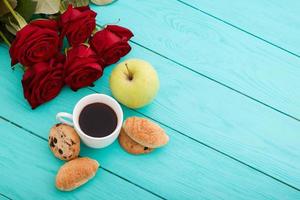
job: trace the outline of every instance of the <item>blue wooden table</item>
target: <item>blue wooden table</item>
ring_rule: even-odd
[[[122,59],[140,58],[150,61],[156,68],[161,81],[161,88],[157,97],[153,103],[141,109],[133,110],[123,107],[125,117],[136,115],[149,118],[159,123],[170,136],[170,142],[167,146],[148,155],[138,156],[129,155],[121,149],[117,141],[107,148],[98,150],[88,148],[82,145],[81,155],[97,159],[101,166],[95,178],[84,186],[72,192],[64,193],[57,190],[54,185],[56,172],[63,163],[52,155],[47,144],[48,131],[55,122],[55,114],[60,111],[70,112],[77,101],[84,96],[95,92],[110,94],[108,79],[114,65],[107,68],[103,77],[97,82],[95,87],[82,89],[75,93],[66,87],[56,99],[32,110],[24,99],[20,82],[22,75],[22,70],[11,71],[7,46],[1,45],[0,51],[0,199],[171,199],[300,199],[300,8],[300,0],[254,0],[250,1],[210,0],[127,0],[103,7],[91,6],[98,13],[97,20],[99,24],[113,23],[120,19],[119,24],[129,28],[135,33],[135,37],[131,40],[132,52]]]

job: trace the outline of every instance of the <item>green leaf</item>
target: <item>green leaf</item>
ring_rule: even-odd
[[[12,25],[8,24],[5,24],[5,27],[11,34],[16,35],[17,31],[16,27]]]
[[[0,23],[0,30],[11,43],[15,37],[14,35],[9,32],[6,28],[4,23]],[[0,37],[0,41],[2,42],[3,41]]]
[[[33,14],[35,10],[37,2],[35,2],[31,0],[18,0],[18,3],[16,9],[15,7],[15,12],[19,13],[26,21],[29,21]],[[3,16],[0,17],[0,21],[6,24],[9,24],[10,22],[11,21],[15,23],[17,23],[17,21],[16,21],[11,13],[8,13]],[[2,2],[1,0],[0,2]]]
[[[2,1],[7,8],[7,9],[11,12],[7,14],[11,14],[18,23],[18,24],[20,27],[21,28],[22,28],[27,24],[24,18],[12,8],[8,0],[2,0]]]
[[[15,7],[15,12],[18,18],[18,23],[11,13],[8,13],[0,18],[0,22],[4,23],[3,24],[4,29],[8,32],[15,32],[12,30],[11,24],[12,23],[16,25],[18,25],[20,21],[21,22],[21,26],[23,26],[25,25],[25,21],[21,18],[23,17],[27,21],[29,21],[33,14],[35,10],[37,1],[35,2],[31,0],[18,0],[18,4],[16,8]],[[4,25],[5,23],[6,25],[6,26]],[[15,30],[15,25],[14,28]],[[9,29],[10,31],[7,30]],[[0,2],[2,2],[1,0]]]
[[[9,10],[3,2],[4,1],[0,1],[0,17],[5,15],[6,14],[10,12]],[[9,3],[13,9],[15,9],[17,5],[17,0],[8,0]]]
[[[60,4],[60,0],[33,0],[37,2],[37,4],[36,8],[35,13],[40,14],[40,13],[45,14],[54,14],[59,12]]]
[[[11,21],[9,17],[9,23],[5,24],[6,29],[11,33],[11,34],[16,35],[17,31],[21,30],[20,29],[20,26],[13,22],[12,23],[12,19]]]
[[[27,23],[25,19],[17,12],[15,10],[16,19],[20,28],[22,28],[27,25]]]
[[[11,34],[16,35],[17,31],[16,27],[14,25],[6,24],[5,25],[6,28]]]
[[[34,13],[37,5],[37,2],[33,0],[18,0],[18,4],[15,10],[16,10],[28,23]]]

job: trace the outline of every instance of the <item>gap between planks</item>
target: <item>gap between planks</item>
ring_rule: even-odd
[[[211,14],[192,5],[181,0],[175,0],[182,4],[198,11],[206,15],[219,21],[243,32],[256,38],[270,45],[280,49],[290,54],[299,58],[300,58],[300,55],[297,54],[276,44],[265,39],[250,32],[235,25],[222,19]]]
[[[140,114],[162,125],[167,127],[181,135],[203,146],[222,155],[243,165],[262,174],[263,175],[268,177],[289,187],[298,191],[300,191],[300,189],[277,178],[265,172],[246,163],[232,156],[213,147],[207,144],[187,135],[186,134],[179,131],[153,118],[146,115],[145,114],[133,109],[129,109]],[[165,198],[141,186],[117,174],[105,168],[101,167],[99,167],[110,173],[144,190],[162,199],[166,199]],[[0,116],[0,118],[25,131],[47,142],[47,139],[43,137],[24,127],[2,116]],[[91,88],[87,88],[87,89],[96,93],[100,93],[95,90]]]
[[[237,158],[219,150],[214,147],[207,144],[188,135],[170,126],[151,117],[141,112],[134,109],[129,108],[129,109],[146,117],[168,128],[189,139],[201,145],[222,155],[239,163],[248,167],[260,173],[277,181],[294,189],[300,192],[300,188],[298,188],[292,185],[273,176],[247,163],[242,161]],[[87,88],[90,90],[96,93],[100,93],[95,90],[91,88]]]
[[[272,106],[267,104],[260,100],[250,96],[247,94],[234,88],[206,75],[195,70],[177,61],[162,54],[143,45],[131,39],[130,42],[155,54],[172,62],[184,68],[205,78],[218,84],[239,94],[256,102],[271,109],[297,121],[300,122],[300,119],[292,115],[278,109]],[[98,21],[96,25],[101,26]],[[249,31],[249,34],[254,36],[256,36],[251,33]],[[210,14],[208,13],[206,14],[210,16]],[[217,18],[215,19],[222,20],[218,18]],[[193,9],[197,9],[196,7]],[[280,47],[278,46],[278,48],[282,48]],[[300,59],[300,56],[296,55],[299,57]],[[180,0],[177,1],[181,2]],[[185,4],[184,2],[181,3]],[[199,11],[203,12],[200,10],[199,10]],[[266,42],[270,43],[267,41],[266,41]]]
[[[14,200],[13,199],[7,196],[0,192],[0,198],[2,196],[3,197],[10,200]]]
[[[115,176],[137,187],[147,192],[152,194],[157,197],[161,199],[166,200],[166,198],[165,198],[160,195],[153,192],[148,189],[143,187],[138,184],[131,181],[121,176],[116,173],[109,170],[101,166],[99,166],[99,169],[102,169],[107,172],[114,176]],[[47,138],[42,137],[39,135],[30,130],[2,116],[0,116],[0,120],[1,119],[15,126],[36,137],[46,142],[48,142]],[[1,195],[3,196],[9,199],[11,199],[0,192],[0,197]]]
[[[131,110],[151,119],[156,122],[169,128],[201,145],[205,146],[205,147],[231,159],[252,169],[279,182],[292,188],[298,191],[300,191],[300,189],[271,175],[238,159],[226,153],[219,150],[214,147],[207,144],[185,134],[173,128],[168,125],[161,122],[140,112],[133,109],[131,109]],[[254,98],[237,90],[218,81],[211,78],[192,69],[182,64],[163,55],[138,43],[134,41],[130,41],[133,43],[153,53],[185,68],[195,73],[221,85],[242,95],[255,101],[284,115],[294,119],[298,121],[300,121],[299,119],[281,111]],[[3,120],[7,121],[16,126],[43,140],[47,141],[48,140],[31,131],[1,116],[0,116]],[[152,192],[141,186],[132,182],[127,179],[116,174],[113,174],[118,176],[124,180],[130,183],[135,185],[140,188],[147,191],[148,192],[152,193]],[[91,88],[86,88],[94,92],[98,93],[100,93]],[[153,194],[160,198],[164,199],[164,197],[162,197],[154,193]],[[107,169],[102,168],[106,171]],[[111,173],[113,172],[109,171],[107,171]]]
[[[276,108],[269,105],[242,92],[212,78],[194,70],[189,67],[182,64],[172,59],[167,57],[160,53],[146,47],[136,42],[131,40],[131,42],[168,60],[186,69],[195,73],[227,88],[241,95],[257,102],[265,106],[282,114],[295,120],[300,121],[300,119],[297,118]],[[294,189],[300,192],[300,189],[295,187],[260,170],[248,164],[217,149],[204,143],[193,138],[173,128],[154,119],[140,112],[136,111],[136,112],[145,116],[167,127],[188,138],[210,149],[219,153],[244,165],[265,175],[273,179]],[[180,0],[176,0],[179,2],[200,12],[226,24],[261,40],[280,49],[300,58],[300,56],[281,47],[262,38],[251,33],[232,24],[206,12],[200,9]],[[165,199],[158,195],[139,185],[134,183],[129,180],[114,173],[104,168],[102,168],[106,171],[142,189],[155,195],[160,198]],[[48,140],[31,131],[26,129],[23,127],[7,119],[0,116],[3,120],[7,121],[16,126],[43,140],[47,141]],[[92,91],[97,92],[90,88],[89,88]]]
[[[217,80],[199,72],[181,63],[166,56],[147,47],[139,43],[132,40],[129,41],[155,54],[172,62],[186,69],[203,77],[218,84],[239,94],[256,102],[271,109],[299,122],[300,122],[300,119],[292,115],[278,109],[272,106],[267,104],[260,100],[250,96],[245,93],[223,83]],[[176,0],[179,2],[183,4],[199,11],[222,22],[234,27],[253,36],[262,40],[277,47],[290,53],[300,58],[300,56],[291,52],[290,52],[279,46],[269,42],[268,41],[242,29],[234,25],[210,14],[184,2],[180,0]],[[97,24],[98,26],[101,24]]]
[[[129,41],[153,53],[170,61],[186,69],[203,77],[218,84],[235,92],[258,103],[267,107],[288,117],[300,122],[300,119],[289,114],[274,107],[265,103],[238,90],[219,81],[214,79],[191,68],[166,56],[147,47],[146,47],[143,45],[134,41],[131,40]]]

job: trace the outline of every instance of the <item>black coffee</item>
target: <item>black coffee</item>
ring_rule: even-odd
[[[80,114],[79,119],[79,125],[82,131],[86,134],[93,137],[104,137],[110,135],[115,129],[117,125],[117,116],[113,109],[107,105],[102,103],[92,103],[83,108],[83,109]]]

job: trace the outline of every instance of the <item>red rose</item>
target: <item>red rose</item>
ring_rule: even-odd
[[[51,59],[47,62],[43,62],[37,63],[30,67],[26,70],[23,76],[22,82],[24,94],[24,96],[27,100],[33,109],[41,104],[50,100],[57,96],[64,84],[63,79],[63,64],[64,56],[60,55],[59,57]]]
[[[69,42],[72,46],[76,45],[75,46],[85,42],[90,36],[95,28],[96,24],[95,18],[97,14],[93,11],[87,6],[85,7],[80,7],[74,8],[70,4],[68,8],[60,17],[60,26],[62,30],[61,37],[62,37],[66,36]]]
[[[131,49],[130,45],[128,43],[129,39],[133,36],[133,34],[130,30],[120,26],[114,25],[109,25],[104,29],[100,31],[99,31],[94,35],[90,41],[90,43],[91,47],[95,50],[101,63],[102,62],[103,62],[105,66],[115,63],[122,57],[126,55]]]
[[[96,55],[92,49],[88,46],[84,44],[80,44],[79,46],[75,47],[73,47],[67,51],[66,57],[65,70],[65,83],[71,87],[71,89],[75,91],[83,87],[92,85],[95,80],[99,79],[102,75],[102,68],[100,64],[97,61]]]
[[[10,48],[11,64],[14,65],[19,62],[25,66],[33,66],[35,63],[47,61],[56,54],[59,50],[60,42],[58,34],[57,25],[56,21],[52,20],[46,20],[35,20],[31,22],[24,27],[19,31],[17,32],[16,37],[12,44]]]

